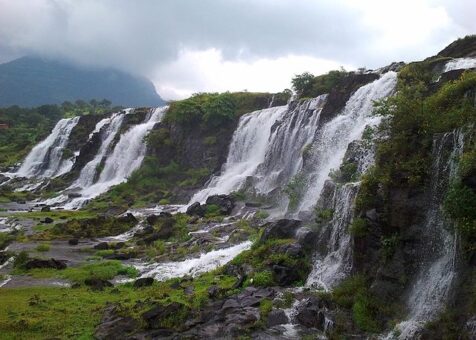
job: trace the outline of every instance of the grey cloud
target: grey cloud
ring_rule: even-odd
[[[0,0],[0,54],[9,55],[34,53],[56,58],[60,57],[88,65],[111,66],[146,75],[159,65],[163,65],[175,59],[181,48],[196,49],[216,48],[221,50],[226,59],[250,59],[264,57],[272,58],[292,53],[336,60],[343,63],[375,66],[401,56],[401,52],[385,56],[377,55],[366,47],[378,39],[378,32],[371,31],[361,20],[361,12],[354,7],[346,6],[346,0],[321,1],[303,0],[147,0],[139,1],[117,0],[85,0],[81,1],[67,0]],[[435,43],[445,42],[453,38],[454,32],[442,32]]]

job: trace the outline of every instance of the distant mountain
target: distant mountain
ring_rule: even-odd
[[[91,69],[78,67],[67,63],[43,59],[35,57],[23,57],[0,65],[0,107],[15,105],[28,107],[46,104],[57,104],[67,101],[99,99],[108,99],[115,105],[136,107],[141,106],[159,106],[164,103],[163,99],[158,95],[151,81],[142,77],[138,77],[112,69]]]

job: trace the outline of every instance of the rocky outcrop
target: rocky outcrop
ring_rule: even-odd
[[[282,219],[275,222],[270,222],[264,225],[264,230],[259,242],[265,242],[271,239],[283,239],[292,238],[296,235],[296,231],[301,227],[301,221],[295,220]]]
[[[32,259],[26,262],[25,267],[25,269],[29,270],[34,269],[55,269],[60,270],[65,269],[67,268],[66,261],[58,260],[52,258],[48,260],[38,259]]]
[[[133,332],[138,326],[138,322],[134,319],[130,317],[124,317],[120,315],[120,311],[118,306],[114,305],[110,305],[105,308],[99,325],[96,329],[94,334],[94,338],[102,340],[111,339],[129,339],[129,333]]]
[[[454,58],[467,57],[476,57],[476,35],[469,35],[464,38],[459,39],[453,42],[437,54],[438,57],[450,57]]]
[[[320,117],[322,124],[334,118],[345,106],[348,100],[355,91],[362,86],[367,84],[379,78],[379,75],[375,73],[366,73],[364,74],[350,73],[332,89],[328,95],[326,102],[321,112]]]

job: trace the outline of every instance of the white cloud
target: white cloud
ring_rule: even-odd
[[[187,97],[196,92],[212,92],[248,90],[257,92],[262,91],[270,91],[277,92],[289,87],[291,78],[296,74],[309,71],[315,74],[321,74],[334,69],[338,69],[342,66],[349,70],[355,68],[351,65],[342,65],[335,61],[303,56],[288,55],[274,59],[258,59],[250,62],[225,60],[221,52],[215,48],[203,51],[185,50],[181,51],[177,60],[169,64],[163,65],[156,71],[153,79],[159,92],[165,99],[175,99]]]
[[[474,16],[476,5],[474,0],[357,0],[140,0],[0,0],[0,60],[28,54],[69,60],[83,65],[108,66],[151,77],[165,98],[182,97],[192,92],[246,89],[251,90],[274,90],[289,86],[289,81],[293,74],[308,70],[317,74],[337,67],[341,64],[374,68],[399,60],[409,61],[423,58],[436,53],[454,39],[476,31]]]

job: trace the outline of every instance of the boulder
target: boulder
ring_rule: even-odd
[[[97,244],[93,247],[93,248],[97,250],[108,250],[109,248],[109,244],[106,242],[101,242]]]
[[[54,221],[53,219],[49,217],[45,217],[44,220],[40,221],[42,223],[49,224],[54,222]]]
[[[129,339],[128,333],[129,334],[138,328],[138,322],[130,317],[124,317],[119,314],[116,305],[110,305],[105,308],[100,324],[96,328],[94,335],[94,339]]]
[[[206,205],[215,205],[219,207],[220,209],[220,213],[223,215],[230,215],[235,205],[234,200],[231,196],[227,195],[213,195],[209,197],[208,197],[206,201]]]
[[[273,265],[272,268],[274,279],[280,286],[288,286],[295,282],[299,280],[300,278],[299,274],[296,268],[279,265]]]
[[[95,278],[89,278],[91,279],[86,279],[84,282],[84,284],[90,287],[91,287],[91,289],[100,291],[107,287],[113,287],[113,284],[110,282],[106,280]]]
[[[271,239],[285,239],[292,238],[296,235],[296,231],[301,227],[301,221],[295,220],[282,219],[277,221],[266,223],[264,226],[264,231],[261,237],[260,242],[264,242]]]
[[[51,210],[49,206],[45,206],[41,208],[41,212],[50,212]]]
[[[187,208],[186,213],[188,215],[192,216],[196,216],[203,217],[205,214],[205,209],[199,202],[195,202]]]
[[[79,241],[79,240],[75,238],[76,239],[72,239],[68,240],[68,244],[73,246],[78,245]]]
[[[140,278],[136,280],[135,281],[133,285],[134,288],[138,288],[147,287],[153,285],[154,281],[154,279],[150,277],[146,277],[144,278]]]
[[[321,301],[316,297],[312,297],[307,300],[299,306],[296,316],[296,320],[302,325],[309,328],[315,328],[319,329],[323,331],[325,328],[325,318],[324,311]]]
[[[113,247],[113,248],[117,250],[117,249],[121,249],[125,247],[126,246],[125,242],[118,242],[114,244]]]
[[[189,310],[187,306],[177,302],[173,302],[165,306],[161,305],[155,306],[141,315],[146,324],[148,328],[156,329],[161,328],[161,321],[169,317],[177,315],[184,311],[184,309]]]
[[[207,290],[209,298],[213,299],[218,297],[220,293],[220,288],[216,285],[211,285]]]
[[[268,328],[278,325],[283,324],[285,324],[289,322],[289,320],[284,311],[280,309],[276,309],[278,310],[272,310],[268,315],[267,319],[266,324]]]
[[[127,213],[126,215],[118,217],[118,222],[123,223],[129,223],[134,224],[138,223],[138,221],[132,213]]]
[[[40,269],[38,268],[47,269],[54,269],[61,270],[67,268],[66,261],[61,260],[57,260],[52,258],[48,260],[38,259],[32,259],[27,262],[26,261],[25,267],[27,270],[34,269]]]

